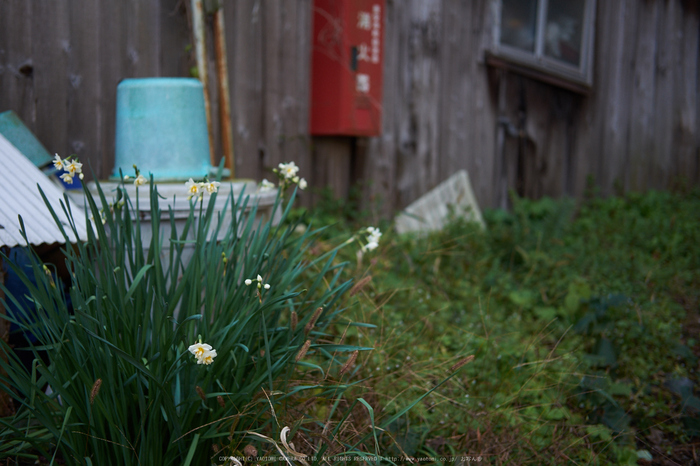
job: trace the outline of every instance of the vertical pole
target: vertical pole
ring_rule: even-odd
[[[205,109],[207,122],[210,151],[210,161],[212,166],[216,165],[210,100],[208,72],[207,68],[206,35],[204,20],[204,12],[202,0],[191,0],[193,32],[196,55],[198,74],[199,78],[203,85]]]
[[[235,166],[230,104],[229,80],[226,51],[225,24],[224,17],[223,2],[222,1],[214,14],[214,43],[215,49],[218,86],[221,131],[223,155],[225,159],[225,167],[229,169],[231,178],[235,178]]]

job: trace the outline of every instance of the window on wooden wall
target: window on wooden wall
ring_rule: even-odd
[[[535,77],[539,77],[551,82],[561,80],[562,84],[570,83],[576,86],[590,87],[592,83],[592,63],[595,5],[595,0],[493,0],[494,14],[496,21],[494,32],[494,45],[490,55],[492,64],[514,64]]]

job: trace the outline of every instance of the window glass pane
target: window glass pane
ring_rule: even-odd
[[[545,55],[578,67],[580,63],[585,0],[549,0],[547,8],[544,51]]]
[[[526,51],[534,53],[536,33],[537,5],[537,0],[502,0],[502,12],[500,38],[501,44],[512,46]]]

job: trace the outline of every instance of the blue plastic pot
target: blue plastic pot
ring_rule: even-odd
[[[211,170],[208,134],[202,84],[195,78],[144,78],[123,80],[117,88],[116,140],[114,177],[118,177],[120,168],[125,175],[134,176],[133,164],[137,166],[145,177],[152,173],[156,181],[182,181],[192,177],[197,179],[209,174]]]

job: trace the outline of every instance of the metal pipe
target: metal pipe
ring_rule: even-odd
[[[194,39],[198,74],[199,79],[202,83],[204,91],[204,100],[208,131],[210,151],[210,161],[212,166],[216,166],[214,142],[212,122],[207,65],[206,40],[206,35],[204,23],[204,10],[202,0],[191,0],[193,32]]]

